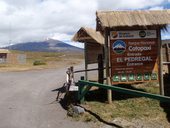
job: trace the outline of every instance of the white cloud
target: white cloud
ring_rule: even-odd
[[[28,41],[36,41],[43,40],[49,37],[55,38],[61,40],[70,40],[73,35],[80,27],[85,26],[91,27],[95,28],[95,12],[98,10],[111,10],[122,9],[120,10],[129,9],[142,9],[146,8],[157,9],[163,9],[163,3],[168,1],[166,0],[121,0],[117,1],[117,0],[63,0],[0,0],[0,18],[1,16],[0,25],[0,46],[9,44],[9,39],[13,43],[18,43]]]
[[[65,41],[69,41],[72,37],[73,36],[68,34],[62,33],[56,33],[50,36],[51,40],[52,39]]]
[[[0,39],[0,43],[3,44],[8,44],[9,39],[10,40],[14,43],[22,42],[25,41],[42,40],[53,34],[65,34],[65,36],[69,37],[81,26],[93,26],[95,22],[95,17],[94,13],[97,9],[97,5],[95,1],[93,2],[90,1],[84,2],[77,0],[68,1],[58,0],[59,1],[53,0],[47,0],[43,1],[37,0],[27,0],[23,2],[23,0],[8,0],[3,2],[4,3],[4,7],[1,11],[0,17],[5,20],[0,20],[0,35],[7,38],[2,40],[3,39]]]
[[[5,2],[1,1],[0,2],[0,14],[2,14],[6,12],[7,10],[7,4]]]
[[[99,9],[104,10],[109,10],[107,9],[114,10],[116,9],[116,10],[120,9],[118,10],[131,9],[141,9],[150,7],[157,6],[161,4],[167,0],[127,0],[129,1],[125,0],[112,0],[108,2],[108,0],[106,3],[106,0],[98,0]]]
[[[161,34],[161,38],[164,40],[165,39],[170,39],[170,33],[169,35],[170,31],[170,25],[167,26],[167,32],[166,30],[162,30]]]
[[[80,48],[84,48],[84,43],[76,42],[72,42],[68,41],[70,42],[66,42],[67,44],[75,46]]]
[[[149,9],[150,10],[163,10],[165,8],[162,6],[156,6]]]

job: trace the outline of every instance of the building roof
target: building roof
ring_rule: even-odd
[[[104,44],[104,39],[103,35],[99,32],[98,32],[94,29],[85,27],[81,27],[73,37],[72,40],[75,41],[86,43],[88,43],[86,42],[95,43]]]
[[[137,10],[133,11],[97,11],[96,14],[97,26],[97,30],[102,30],[105,28],[112,28],[129,27],[140,27],[155,26],[163,28],[165,28],[167,24],[170,24],[170,10]]]
[[[9,53],[11,52],[7,49],[0,49],[0,53]]]

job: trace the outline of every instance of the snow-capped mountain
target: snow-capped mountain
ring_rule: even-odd
[[[83,50],[83,49],[67,44],[61,41],[52,39],[50,39],[40,42],[29,42],[17,44],[5,47],[5,49],[15,50],[26,51],[35,51],[50,52],[82,52]]]

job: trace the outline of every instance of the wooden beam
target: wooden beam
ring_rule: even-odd
[[[103,84],[104,78],[104,69],[103,60],[103,56],[104,55],[100,54],[98,56],[98,82],[102,84]]]
[[[170,62],[163,62],[163,65],[170,65]],[[170,72],[169,71],[169,73],[170,73]]]
[[[157,29],[158,43],[158,49],[159,63],[159,80],[160,94],[163,95],[164,95],[164,89],[163,74],[163,70],[162,55],[162,47],[161,36],[161,32],[160,28],[158,29]]]
[[[167,62],[170,62],[169,57],[169,48],[168,44],[169,43],[165,44],[165,47],[166,59]],[[170,75],[170,65],[168,65],[168,72]]]
[[[94,40],[90,37],[78,37],[78,39],[79,41],[84,40]]]
[[[105,51],[105,58],[106,72],[106,84],[110,85],[111,87],[110,76],[109,63],[110,63],[109,60],[110,60],[109,57],[109,49],[108,44],[109,46],[108,41],[109,32],[108,28],[105,28],[104,33],[105,43],[104,47]],[[107,96],[109,105],[110,104],[112,103],[112,91],[111,90],[107,90]]]
[[[85,43],[84,55],[85,57],[85,80],[88,80],[88,71],[87,73],[88,65],[88,58],[87,47],[87,43]]]

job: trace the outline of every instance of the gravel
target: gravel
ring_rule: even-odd
[[[37,70],[19,72],[6,72],[0,73],[0,128],[87,128],[91,127],[90,124],[86,123],[73,121],[72,119],[67,117],[67,112],[61,105],[61,104],[56,101],[57,92],[53,92],[52,90],[56,89],[62,86],[66,78],[65,74],[67,68],[56,70],[55,69]]]

